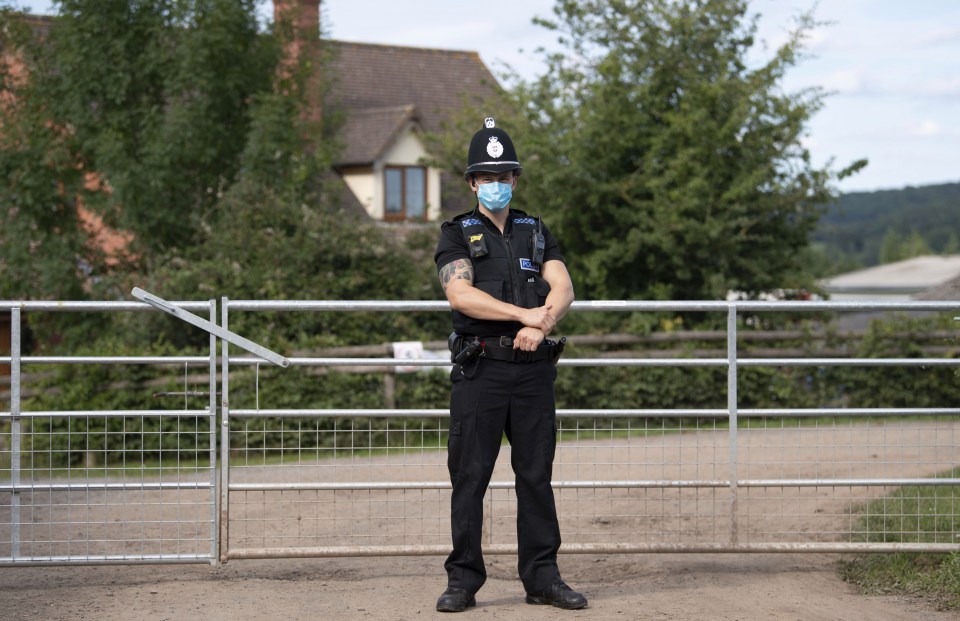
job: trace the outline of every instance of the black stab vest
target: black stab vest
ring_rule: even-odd
[[[467,212],[456,217],[443,226],[456,226],[460,228],[469,251],[474,273],[474,286],[499,300],[524,308],[534,308],[544,305],[551,286],[541,277],[542,266],[532,261],[534,237],[538,231],[538,221],[520,210],[511,210],[510,217],[512,222],[505,226],[506,234],[501,234],[495,226],[485,224],[477,211]],[[453,323],[455,332],[467,336],[514,336],[523,326],[518,322],[482,320],[475,319],[457,311],[453,311]]]

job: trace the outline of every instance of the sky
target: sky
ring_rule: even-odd
[[[841,192],[873,191],[960,181],[960,0],[822,0],[750,0],[750,12],[762,14],[758,34],[767,51],[758,44],[754,58],[761,61],[783,43],[797,13],[812,9],[815,19],[826,24],[815,29],[805,46],[809,56],[787,73],[782,85],[790,93],[814,85],[829,91],[824,107],[811,119],[805,141],[816,167],[828,165],[836,171],[863,157],[870,161],[866,169],[836,185]],[[533,17],[551,17],[554,0],[486,0],[482,3],[465,3],[452,0],[322,0],[321,22],[326,37],[348,41],[476,51],[498,78],[508,65],[527,80],[545,71],[538,48],[560,49],[554,33],[532,23]],[[35,13],[51,14],[53,2],[20,0],[19,4]],[[261,11],[265,18],[272,16],[272,2],[266,0]]]

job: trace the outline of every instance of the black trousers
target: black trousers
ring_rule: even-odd
[[[551,360],[528,363],[516,363],[482,359],[467,364],[467,378],[457,365],[452,370],[451,415],[448,443],[448,467],[453,487],[451,507],[452,550],[445,563],[449,586],[461,587],[475,594],[485,582],[486,572],[481,547],[484,497],[505,433],[511,445],[512,467],[515,474],[517,504],[518,572],[527,593],[541,591],[560,578],[556,560],[561,541],[551,479],[556,446],[556,414],[553,386],[557,371]]]

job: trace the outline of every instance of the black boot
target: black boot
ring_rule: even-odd
[[[587,599],[581,594],[573,590],[562,581],[558,581],[539,593],[528,593],[526,596],[526,604],[550,605],[564,609],[580,609],[586,607],[588,603]]]
[[[438,598],[436,607],[437,611],[446,612],[462,612],[468,607],[476,606],[476,601],[474,595],[469,593],[467,590],[459,587],[448,587],[444,593]]]

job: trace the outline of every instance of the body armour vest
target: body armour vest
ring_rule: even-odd
[[[486,225],[475,211],[459,215],[443,226],[456,226],[460,228],[469,251],[474,273],[474,286],[499,300],[524,308],[535,308],[544,305],[551,286],[541,277],[543,254],[543,240],[539,221],[518,210],[511,210],[509,222],[503,235],[495,227]],[[520,322],[479,320],[453,310],[453,327],[458,334],[469,336],[514,336],[523,326]]]

